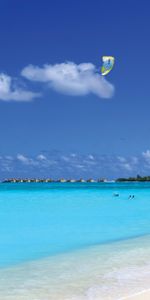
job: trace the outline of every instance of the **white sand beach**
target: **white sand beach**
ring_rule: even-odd
[[[134,300],[150,300],[150,292],[142,292],[141,294],[134,296],[130,299]]]
[[[143,291],[138,293],[134,295],[129,296],[124,298],[119,299],[121,300],[129,300],[127,299],[132,300],[150,300],[150,288],[149,290]]]
[[[150,236],[146,237],[128,240],[107,245],[90,247],[79,251],[75,251],[40,260],[30,262],[6,269],[6,268],[0,270],[0,300],[60,300],[125,300],[129,299],[136,300],[150,300],[150,292],[149,288],[150,278]]]

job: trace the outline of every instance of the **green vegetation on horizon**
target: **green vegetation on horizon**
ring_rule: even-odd
[[[135,177],[123,178],[119,178],[115,181],[118,182],[124,182],[129,181],[133,182],[134,181],[143,182],[150,181],[150,176],[142,176],[138,175]]]

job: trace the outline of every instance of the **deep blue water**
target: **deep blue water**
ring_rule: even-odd
[[[150,233],[150,183],[80,183],[68,183],[64,184],[60,183],[26,183],[20,184],[0,184],[0,266],[7,266],[21,262],[52,255],[97,244],[108,243],[118,240],[130,238]],[[119,192],[119,197],[113,197],[113,192]],[[127,199],[130,194],[135,195],[135,199]]]

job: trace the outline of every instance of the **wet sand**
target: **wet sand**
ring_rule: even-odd
[[[146,291],[140,292],[135,295],[127,297],[128,298],[123,298],[119,300],[129,300],[127,299],[132,300],[150,300],[150,290],[148,290]]]
[[[9,268],[0,269],[0,300],[83,300],[146,300],[150,300],[150,292],[149,288],[150,280],[150,236],[135,239],[104,245],[93,246],[79,251],[75,251],[47,258],[13,266]],[[141,293],[145,290],[148,292]]]

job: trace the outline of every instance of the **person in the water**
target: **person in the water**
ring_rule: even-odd
[[[116,197],[120,196],[119,195],[119,193],[114,193],[113,195]]]
[[[136,197],[133,195],[129,195],[128,199],[132,199]]]

